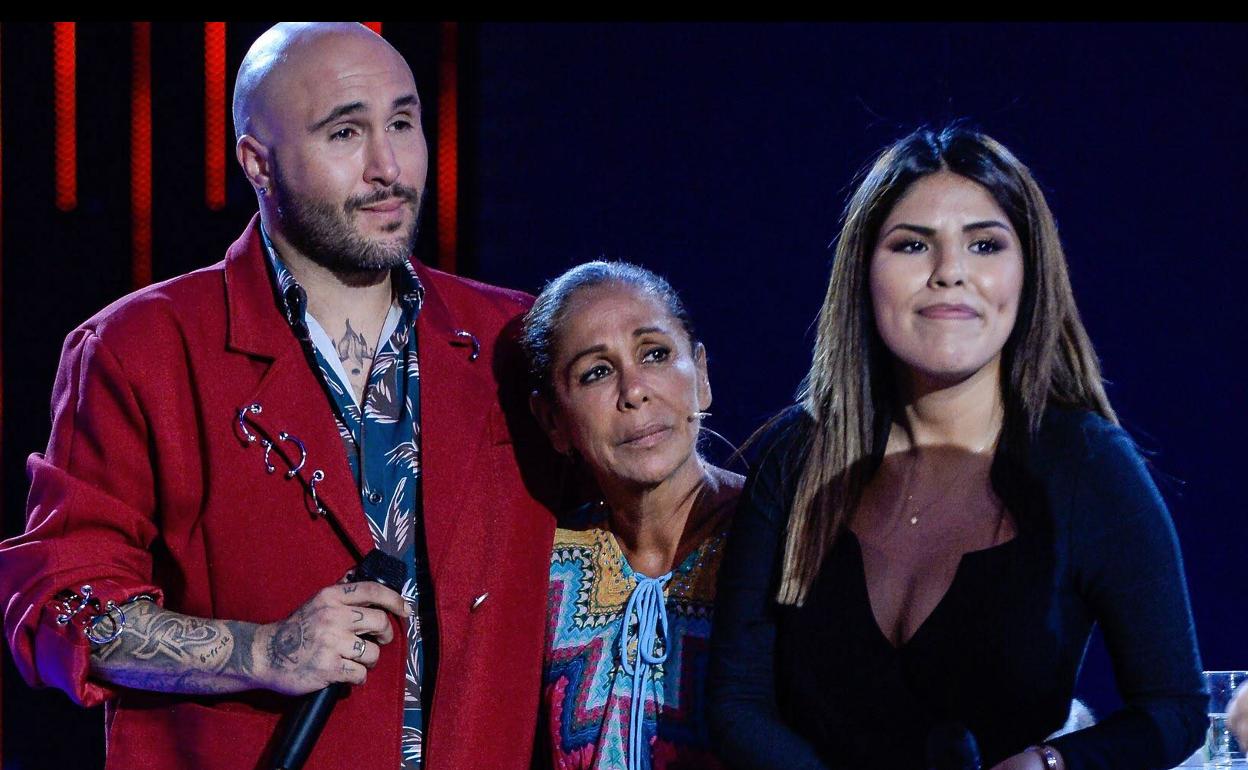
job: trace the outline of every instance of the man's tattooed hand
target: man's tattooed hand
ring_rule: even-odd
[[[263,627],[266,687],[283,693],[298,694],[320,689],[334,682],[362,684],[380,656],[379,645],[387,643],[394,637],[390,613],[406,618],[406,606],[397,593],[375,582],[336,583],[323,589],[285,620]]]
[[[293,668],[299,664],[301,652],[305,644],[306,632],[302,609],[289,619],[278,624],[268,646],[268,657],[270,665],[275,668]]]
[[[314,691],[338,681],[361,685],[381,654],[379,647],[395,638],[391,613],[408,623],[409,609],[399,594],[377,583],[364,582],[329,585],[284,620],[262,626],[240,621],[203,619],[168,611],[145,599],[126,608],[126,622],[116,639],[92,650],[91,673],[98,679],[139,689],[192,694],[230,693],[260,687],[295,696]]]

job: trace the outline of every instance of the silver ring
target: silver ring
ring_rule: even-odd
[[[476,361],[479,357],[481,346],[476,336],[470,332],[465,330],[456,330],[454,333],[457,338],[465,338],[470,342],[472,350],[469,356],[469,361]],[[455,345],[460,343],[451,343]]]
[[[352,656],[354,660],[358,660],[362,658],[366,648],[366,641],[357,638],[356,642],[353,645],[353,649],[356,654]]]
[[[56,620],[58,624],[67,625],[81,612],[94,602],[98,603],[98,599],[93,599],[93,587],[89,584],[83,584],[77,593],[68,594],[62,603],[62,612],[58,614]],[[72,603],[76,601],[76,606]]]
[[[277,468],[270,462],[270,455],[274,444],[266,439],[261,439],[260,443],[264,448],[263,460],[265,465],[266,471],[271,474],[275,472]]]
[[[84,634],[90,642],[99,645],[107,644],[119,637],[126,622],[126,616],[123,608],[110,599],[106,604],[105,612],[95,616],[91,619],[84,629]],[[105,618],[113,622],[112,630],[101,633],[97,630],[98,626]],[[118,617],[114,618],[111,614],[115,612]]]
[[[262,406],[258,403],[253,403],[237,411],[237,422],[245,440],[249,444],[255,443],[257,437],[249,431],[245,423],[247,414],[258,414],[262,412]]]
[[[279,440],[288,441],[295,443],[300,452],[300,459],[285,475],[286,479],[290,479],[297,475],[304,465],[306,461],[307,457],[306,447],[302,441],[284,431],[279,434]]]
[[[312,474],[309,481],[309,490],[317,513],[323,516],[328,514],[321,504],[315,486],[325,478],[324,472],[320,469],[315,469]]]

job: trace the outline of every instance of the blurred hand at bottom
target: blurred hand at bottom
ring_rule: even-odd
[[[1234,735],[1241,748],[1248,747],[1248,681],[1237,687],[1227,708],[1227,723],[1229,728]]]

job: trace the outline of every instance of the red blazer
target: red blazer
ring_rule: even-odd
[[[53,424],[47,452],[31,456],[28,530],[0,545],[0,585],[5,627],[18,667],[30,684],[58,686],[84,706],[106,701],[107,768],[252,768],[262,766],[277,724],[293,701],[265,690],[226,696],[174,696],[113,687],[87,678],[89,647],[79,628],[57,624],[53,594],[90,582],[98,596],[121,601],[144,591],[158,595],[165,607],[191,615],[267,623],[284,618],[320,588],[336,582],[373,543],[326,394],[276,303],[255,218],[221,263],[131,294],[97,314],[67,337],[53,395]],[[418,324],[421,383],[423,516],[436,608],[437,663],[432,702],[426,712],[426,768],[528,768],[537,715],[548,562],[554,522],[537,493],[549,479],[538,436],[527,419],[513,334],[530,297],[416,266],[427,293]],[[368,679],[337,706],[307,768],[398,768],[403,686],[402,643],[391,643]],[[249,406],[245,432],[273,441],[275,473],[266,472],[260,441],[249,443],[237,416]],[[283,431],[305,443],[308,458],[294,479],[282,472],[300,460],[295,442],[278,440]],[[315,491],[329,516],[317,516],[310,491],[316,471],[324,474]]]

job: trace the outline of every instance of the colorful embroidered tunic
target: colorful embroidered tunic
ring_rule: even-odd
[[[335,344],[313,316],[307,313],[307,295],[275,251],[266,234],[264,240],[273,268],[280,306],[315,363],[332,405],[343,444],[377,549],[401,559],[406,564],[408,578],[401,592],[419,611],[408,623],[404,717],[401,741],[402,770],[420,770],[422,759],[423,727],[421,692],[423,653],[419,616],[432,608],[420,606],[419,597],[428,587],[421,536],[419,382],[416,324],[423,299],[423,289],[410,263],[392,273],[397,298],[385,320],[377,349],[370,356],[369,341],[350,329],[340,344]],[[346,368],[371,366],[362,399],[357,404]]]
[[[705,718],[705,683],[715,587],[725,533],[724,527],[702,543],[667,576],[645,577],[633,572],[613,535],[600,523],[584,529],[557,529],[550,569],[547,640],[543,677],[543,725],[553,766],[559,770],[646,768],[669,770],[723,767],[711,752]],[[660,590],[666,630],[656,605]],[[639,693],[637,709],[633,707],[634,694]]]

